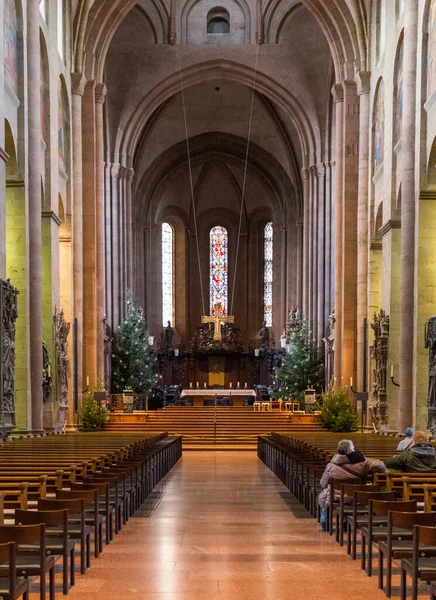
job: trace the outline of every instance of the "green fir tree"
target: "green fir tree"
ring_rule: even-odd
[[[348,398],[348,391],[345,389],[335,389],[331,386],[327,392],[322,395],[322,404],[320,417],[321,423],[325,428],[335,432],[348,432],[357,428],[358,415],[353,414],[351,403]]]
[[[125,318],[119,327],[114,338],[112,350],[112,393],[121,393],[126,389],[131,389],[135,393],[148,394],[157,381],[156,357],[150,352],[149,343],[149,337],[142,309],[134,305],[131,290],[127,290],[126,297],[127,310]]]
[[[275,372],[275,378],[278,384],[278,390],[275,396],[283,398],[291,398],[304,404],[304,391],[309,388],[315,389],[317,393],[321,392],[324,376],[324,365],[318,349],[311,337],[311,333],[304,316],[301,314],[293,325],[293,329],[287,333],[287,345],[288,349],[287,353],[283,358],[281,367],[277,368]]]

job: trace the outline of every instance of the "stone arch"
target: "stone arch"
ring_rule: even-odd
[[[319,130],[312,125],[317,122],[316,113],[308,112],[300,100],[287,89],[277,83],[270,77],[258,71],[256,82],[256,90],[268,98],[291,118],[299,139],[304,159],[309,161],[309,157],[316,157],[320,150],[321,144]],[[146,123],[159,106],[175,94],[181,91],[180,72],[175,70],[166,80],[154,88],[151,93],[138,104],[123,130],[119,132],[114,144],[114,150],[115,156],[122,156],[133,157]],[[208,61],[185,68],[182,73],[185,89],[198,83],[223,78],[251,87],[253,83],[253,68],[230,61],[221,60]]]
[[[76,72],[84,73],[88,80],[102,81],[106,54],[112,37],[123,18],[136,3],[136,0],[95,0],[94,4],[85,3],[78,14],[75,25],[74,60]],[[362,14],[352,13],[346,0],[303,0],[303,3],[317,19],[326,37],[330,47],[334,62],[336,83],[342,82],[344,75],[344,64],[347,71],[346,76],[353,77],[355,65],[360,70],[367,70],[367,53],[364,20]],[[154,5],[160,17],[165,39],[167,33],[168,9],[161,0],[154,0]]]
[[[373,240],[380,240],[381,242],[382,236],[380,230],[383,224],[383,200],[378,206],[375,214],[373,234],[372,235]]]

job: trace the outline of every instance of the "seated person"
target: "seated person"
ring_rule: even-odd
[[[422,431],[417,431],[414,435],[414,445],[401,453],[388,458],[384,459],[384,463],[388,469],[409,472],[436,472],[435,448],[428,442],[428,434]]]
[[[410,427],[408,427],[405,431],[405,438],[400,441],[398,445],[397,450],[402,451],[406,450],[412,447],[413,446],[415,442],[413,438],[414,433],[414,429]]]
[[[319,505],[321,508],[321,521],[322,530],[325,531],[326,519],[326,510],[329,506],[330,500],[330,481],[332,478],[345,480],[363,478],[370,472],[376,470],[382,472],[386,471],[386,466],[382,461],[375,459],[365,458],[361,452],[355,450],[352,441],[343,439],[338,444],[338,453],[333,456],[331,460],[327,465],[320,481],[321,487],[323,488],[318,498]],[[351,500],[351,498],[345,498],[346,502]],[[335,498],[336,502],[339,498],[339,494]]]

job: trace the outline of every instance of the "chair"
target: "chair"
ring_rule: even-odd
[[[28,579],[17,576],[16,567],[16,547],[15,542],[9,542],[0,544],[0,596],[5,600],[16,600],[22,596],[24,600],[28,600],[29,594],[29,584]]]
[[[389,501],[369,499],[368,521],[368,525],[361,528],[361,566],[362,570],[366,570],[367,576],[372,576],[372,556],[373,542],[377,542],[386,539],[388,531],[387,526],[387,519],[389,511],[396,511],[417,513],[417,504],[416,500],[408,501]],[[366,548],[368,556],[366,560]]]
[[[379,568],[378,587],[385,590],[386,597],[390,598],[392,590],[392,560],[411,557],[413,553],[413,528],[415,525],[432,526],[436,526],[436,513],[411,513],[399,512],[395,511],[388,511],[388,528],[386,540],[379,541]],[[383,584],[384,569],[383,565],[385,556],[386,560],[386,585],[384,589]]]
[[[116,535],[120,531],[122,524],[122,513],[126,504],[125,479],[124,473],[120,476],[108,474],[104,475],[100,473],[96,473],[91,477],[83,477],[83,484],[91,484],[95,481],[101,483],[108,483],[109,487],[109,497],[111,505],[114,507],[115,515],[115,521],[114,526]]]
[[[328,527],[328,532],[333,536],[333,518],[334,510],[339,501],[334,499],[338,494],[340,496],[341,485],[344,484],[356,485],[360,485],[364,483],[364,478],[351,478],[346,479],[339,479],[331,478],[329,482],[330,497],[327,523]]]
[[[261,402],[259,401],[255,401],[253,404],[253,411],[261,411]]]
[[[353,493],[353,505],[352,515],[347,517],[347,553],[351,555],[352,559],[355,560],[357,553],[357,532],[360,528],[368,523],[368,518],[369,502],[371,499],[378,500],[392,501],[396,500],[396,492],[384,492],[358,491]],[[359,510],[359,508],[366,507],[366,511]],[[387,523],[387,516],[384,522]]]
[[[55,560],[53,556],[46,556],[46,528],[44,524],[39,524],[35,525],[4,525],[0,526],[0,543],[16,542],[16,553],[15,560],[17,577],[40,577],[40,599],[45,600],[46,594],[46,576],[49,572],[49,590],[50,600],[55,600]],[[38,544],[38,548],[34,551],[20,550],[21,546],[28,546],[34,544]]]
[[[67,510],[69,519],[68,528],[68,534],[73,539],[80,540],[81,574],[85,574],[86,570],[90,565],[90,537],[92,530],[85,524],[85,501],[81,498],[79,499],[69,499],[65,500],[55,499],[40,499],[38,502],[38,510],[44,511],[63,510]],[[77,524],[77,515],[80,515],[80,522]]]
[[[93,483],[84,483],[80,484],[76,483],[71,484],[71,491],[90,490],[97,490],[98,498],[99,513],[103,514],[105,519],[106,539],[106,544],[109,544],[113,537],[114,518],[115,506],[110,503],[109,488],[109,483],[93,480]]]
[[[413,532],[413,550],[411,558],[403,558],[401,561],[401,600],[406,600],[407,587],[406,576],[408,573],[412,578],[412,600],[418,600],[418,581],[421,580],[429,582],[436,580],[436,529],[433,527],[414,525]]]
[[[82,489],[81,491],[56,490],[56,499],[62,500],[71,499],[78,499],[83,498],[85,502],[85,524],[92,526],[94,533],[94,550],[95,558],[98,558],[102,547],[102,529],[103,517],[99,512],[98,492],[96,488],[89,490]]]
[[[376,485],[358,484],[342,483],[340,487],[340,493],[339,504],[334,509],[334,513],[336,517],[336,542],[339,542],[340,546],[343,546],[344,539],[344,519],[348,516],[352,514],[352,507],[350,504],[346,505],[345,500],[347,498],[353,497],[354,491],[380,492],[380,486]],[[361,507],[361,512],[366,512],[366,508]]]
[[[75,540],[70,538],[68,532],[68,510],[47,511],[21,510],[17,509],[15,512],[15,525],[31,525],[44,523],[46,527],[46,551],[48,555],[62,556],[63,560],[63,594],[67,596],[69,589],[69,559],[70,561],[70,585],[74,587],[75,581]],[[57,537],[51,537],[49,533],[55,533]],[[61,534],[58,538],[59,529],[61,529]],[[50,531],[50,528],[55,528],[55,531]],[[32,549],[31,545],[28,549]]]

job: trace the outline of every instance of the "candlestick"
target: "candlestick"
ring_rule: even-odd
[[[350,377],[350,386],[352,389],[353,385],[353,377]]]
[[[89,376],[87,376],[87,381],[86,379],[87,387],[89,387]]]
[[[395,365],[391,364],[391,368],[390,373],[391,378],[395,377],[394,376],[394,366]]]

